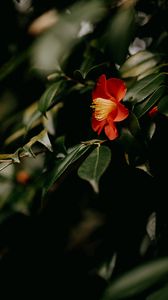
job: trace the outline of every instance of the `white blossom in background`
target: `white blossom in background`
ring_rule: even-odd
[[[77,36],[80,38],[81,37],[85,36],[87,34],[92,32],[93,30],[93,26],[90,22],[86,21],[82,21],[80,25],[80,29]]]
[[[13,0],[13,1],[18,12],[23,13],[27,13],[31,12],[33,8],[32,5],[32,0]]]
[[[142,26],[146,25],[149,21],[151,17],[151,15],[147,15],[146,13],[139,11],[136,16],[136,23],[141,26]]]
[[[132,55],[136,54],[137,52],[145,50],[151,43],[152,42],[152,38],[150,37],[148,37],[141,39],[137,37],[136,37],[132,43],[130,44],[129,49],[129,53]]]

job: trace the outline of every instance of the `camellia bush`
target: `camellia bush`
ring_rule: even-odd
[[[1,4],[0,111],[0,270],[2,287],[0,291],[5,300],[10,295],[24,299],[28,296],[49,299],[86,299],[115,300],[119,299],[168,300],[168,223],[167,200],[168,138],[168,2],[163,0],[122,0],[58,1],[4,0]]]

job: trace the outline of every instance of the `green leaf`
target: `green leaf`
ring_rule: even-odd
[[[105,62],[102,53],[99,48],[98,46],[92,45],[93,43],[92,41],[87,47],[84,53],[81,66],[80,65],[80,70],[77,70],[76,69],[75,74],[80,80],[80,78],[85,79],[92,76],[88,76],[92,74],[99,76],[104,72],[105,74],[105,68],[106,70],[109,65],[109,62]]]
[[[10,185],[12,186],[8,185],[8,189],[10,189],[10,191],[5,198],[1,204],[1,198],[0,201],[0,225],[7,218],[16,212],[19,212],[26,215],[30,215],[31,213],[32,202],[37,191],[37,186],[31,184],[27,185],[23,185],[17,184],[13,185],[12,181]]]
[[[91,68],[92,69],[95,65],[97,60],[96,59],[96,55],[97,53],[96,48],[94,48],[90,46],[91,47],[87,48],[86,53],[85,51],[84,56],[82,64],[80,68],[80,73],[81,73],[83,78],[85,79],[87,75]]]
[[[167,95],[163,97],[158,104],[158,111],[166,116],[168,116],[168,95]]]
[[[58,81],[49,86],[42,96],[41,97],[39,101],[38,108],[41,113],[45,114],[48,109],[52,103],[55,97],[56,99],[57,97],[57,101],[59,100],[62,94],[65,90],[67,83],[65,80],[62,79]]]
[[[63,154],[65,157],[67,154],[67,150],[65,146],[65,136],[60,136],[56,139],[55,144],[56,151],[55,149],[55,151],[59,154]]]
[[[150,75],[146,77],[141,80],[137,81],[128,91],[125,97],[125,100],[136,103],[143,101],[146,97],[153,93],[154,91],[158,89],[160,85],[164,83],[165,77],[165,75],[161,73],[162,74],[158,74]]]
[[[59,19],[56,23],[52,28],[48,30],[41,36],[36,40],[32,53],[32,59],[33,63],[38,69],[44,73],[50,73],[60,69],[60,65],[64,63],[67,58],[70,54],[74,46],[82,40],[78,35],[80,30],[82,21],[89,22],[92,24],[96,23],[99,19],[100,21],[106,13],[105,5],[96,0],[93,1],[79,1],[71,6],[69,6],[65,13],[59,14]],[[67,13],[68,10],[71,13]]]
[[[28,59],[30,52],[30,48],[29,48],[24,52],[23,52],[18,55],[13,56],[10,60],[3,65],[2,66],[0,69],[0,81],[4,80],[5,78],[13,72],[27,59]]]
[[[8,201],[11,209],[14,212],[20,212],[26,215],[29,215],[30,211],[30,207],[32,203],[32,201],[35,195],[36,191],[35,187],[31,186],[22,187],[18,186],[16,188],[14,193],[12,193],[12,197],[9,197]]]
[[[130,131],[133,136],[136,136],[140,134],[141,130],[140,126],[139,121],[134,113],[130,111],[129,116],[127,120],[128,122],[128,126]]]
[[[123,63],[128,52],[128,48],[130,43],[132,39],[134,29],[135,21],[135,13],[132,5],[130,1],[130,4],[124,5],[121,6],[113,17],[109,26],[107,30],[107,34],[106,34],[104,39],[104,43],[107,44],[107,48],[111,56],[112,53],[115,62],[119,64]]]
[[[121,75],[123,78],[132,77],[138,76],[142,74],[148,70],[156,66],[160,59],[158,55],[147,51],[139,51],[139,52],[135,54],[128,58],[122,66],[121,65],[120,71]]]
[[[134,296],[143,291],[149,288],[164,278],[164,277],[168,275],[168,258],[163,258],[161,259],[147,263],[136,268],[123,275],[117,279],[112,282],[106,290],[103,297],[103,300],[110,300],[125,299],[129,297]]]
[[[101,177],[107,168],[111,160],[111,152],[109,148],[105,146],[101,146],[99,145],[92,151],[82,164],[78,170],[78,175],[83,179],[89,181],[95,192],[98,193],[99,191],[99,181]]]
[[[147,300],[167,300],[168,298],[168,286],[166,286],[153,293],[148,297],[147,296]]]
[[[23,119],[22,121],[27,131],[31,128],[35,126],[37,123],[38,125],[38,120],[40,119],[42,115],[40,111],[37,110],[38,106],[37,108],[37,102],[35,102],[32,104],[27,108],[25,110],[23,114]]]
[[[64,174],[70,166],[71,166],[79,159],[85,154],[85,152],[89,150],[89,148],[93,145],[87,144],[78,144],[72,148],[67,150],[67,155],[63,155],[65,156],[63,158],[55,157],[55,161],[54,159],[53,164],[51,171],[50,169],[45,175],[44,182],[44,193],[42,194],[45,194],[52,185]]]
[[[138,119],[139,118],[141,117],[150,110],[160,99],[164,94],[165,92],[165,86],[160,86],[146,101],[141,104],[140,104],[136,106],[135,107],[134,112]]]
[[[53,108],[46,112],[46,118],[44,115],[42,118],[42,122],[44,127],[47,131],[49,134],[54,135],[55,135],[55,120],[59,112],[59,110],[63,108],[63,102],[60,102],[56,104]]]

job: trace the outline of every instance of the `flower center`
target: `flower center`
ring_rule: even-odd
[[[105,120],[112,111],[113,110],[116,108],[116,104],[111,100],[102,98],[97,98],[93,100],[93,104],[90,106],[93,108],[95,116],[95,120],[96,119],[99,121]]]

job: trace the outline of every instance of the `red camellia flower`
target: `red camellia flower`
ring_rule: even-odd
[[[92,103],[91,107],[93,108],[92,121],[92,129],[98,133],[98,135],[104,130],[106,135],[110,140],[114,140],[118,136],[118,132],[116,126],[116,122],[119,122],[127,118],[129,113],[127,108],[122,104],[120,102],[124,97],[126,93],[126,85],[122,80],[115,78],[106,79],[106,77],[103,73],[99,78],[95,88],[92,93]]]

